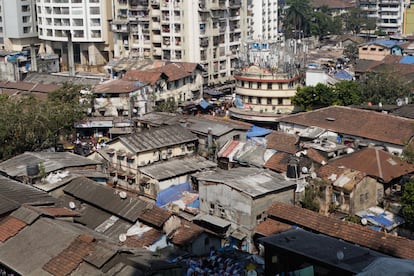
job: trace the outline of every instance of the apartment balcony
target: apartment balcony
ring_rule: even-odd
[[[152,21],[152,29],[155,30],[160,30],[161,26],[159,22],[156,22]]]
[[[129,32],[130,29],[128,24],[127,22],[121,23],[119,21],[117,22],[112,22],[111,25],[111,31],[117,33],[125,33]]]
[[[162,39],[161,40],[161,35],[153,35],[152,38],[152,42],[155,43],[161,43]]]
[[[162,11],[158,10],[153,9],[151,12],[151,16],[154,17],[160,17],[161,16],[161,12]]]
[[[229,0],[229,7],[232,8],[237,8],[241,7],[241,0]]]
[[[400,10],[400,8],[398,7],[380,7],[379,10],[380,13],[385,12],[399,12]]]
[[[129,9],[133,11],[143,11],[148,9],[148,3],[142,3],[138,5],[130,5]]]
[[[150,0],[150,4],[154,7],[159,7],[160,4],[160,0]]]

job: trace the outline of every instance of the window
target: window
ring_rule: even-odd
[[[261,89],[262,85],[262,83],[260,82],[257,83],[257,88],[260,89]]]
[[[278,98],[278,105],[283,105],[283,98]]]
[[[233,138],[233,140],[238,141],[240,140],[240,135],[238,134],[239,135],[234,135]]]
[[[249,96],[248,99],[248,103],[252,103],[252,96]]]
[[[267,89],[270,90],[272,89],[272,83],[268,83],[267,85]]]
[[[261,97],[257,97],[257,104],[261,104],[262,102],[262,98]]]
[[[252,82],[248,82],[249,88],[253,88],[253,83]]]
[[[270,105],[272,104],[272,98],[267,98],[267,104]]]

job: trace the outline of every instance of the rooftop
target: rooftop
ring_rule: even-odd
[[[290,123],[305,126],[317,126],[322,128],[340,133],[366,138],[374,140],[403,146],[414,134],[414,127],[413,129],[414,120],[371,111],[339,106],[332,106],[311,111],[287,116],[280,119],[280,122]]]
[[[225,170],[219,169],[212,171],[201,172],[194,175],[199,181],[204,181],[211,183],[223,184],[231,187],[254,198],[281,190],[292,189],[297,185],[294,181],[288,180],[281,174],[267,170],[249,167],[240,167],[229,170]]]

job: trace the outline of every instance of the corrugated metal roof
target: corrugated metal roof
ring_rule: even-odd
[[[225,124],[223,123],[196,117],[192,117],[187,119],[187,129],[191,130],[193,132],[199,133],[205,135],[207,135],[209,130],[210,129],[213,136],[219,137],[236,129],[238,129],[241,127],[237,126],[233,126],[230,124]]]
[[[151,177],[158,180],[162,180],[172,178],[176,176],[193,173],[208,168],[212,168],[217,167],[217,164],[202,157],[199,156],[189,157],[189,158],[169,160],[168,161],[151,165],[141,168],[141,173],[142,173]]]
[[[104,186],[86,178],[78,178],[73,180],[64,188],[64,192],[84,201],[100,208],[125,219],[131,222],[136,222],[139,216],[147,207],[150,204],[136,198],[131,197],[123,199],[118,195],[114,189]]]
[[[67,152],[26,152],[0,163],[0,170],[10,176],[14,177],[19,176],[23,176],[27,175],[27,166],[32,166],[40,164],[43,164],[46,173],[55,171],[70,167],[80,167],[84,166],[101,164],[101,162],[94,160],[92,160],[82,156]]]
[[[267,170],[249,167],[240,167],[229,170],[218,169],[214,171],[208,171],[195,174],[195,176],[198,180],[210,182],[222,183],[250,196],[255,197],[283,189],[292,188],[296,185],[294,181],[285,179],[283,175]]]
[[[0,215],[2,215],[14,210],[20,207],[20,204],[17,202],[13,200],[7,198],[1,195],[0,196]]]
[[[90,253],[82,258],[82,259],[98,268],[100,268],[114,256],[117,254],[117,250],[113,248],[110,248],[106,245],[102,244],[102,242],[98,242],[95,246],[94,250]]]
[[[19,204],[42,205],[46,205],[53,204],[57,201],[53,197],[44,192],[30,186],[10,179],[2,176],[0,176],[0,194],[8,199],[19,203]]]
[[[108,145],[117,141],[118,139],[128,147],[136,153],[180,144],[193,141],[197,141],[197,136],[186,129],[179,125],[173,125],[169,126],[162,126],[157,128],[153,128],[129,135],[120,137],[108,143]]]
[[[35,221],[40,217],[40,212],[39,212],[32,208],[25,207],[21,207],[12,213],[11,216],[12,216],[24,222],[29,225],[33,223]]]

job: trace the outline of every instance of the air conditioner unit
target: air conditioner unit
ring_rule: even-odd
[[[170,154],[172,154],[173,150],[172,152],[172,149],[167,149],[167,153]]]

